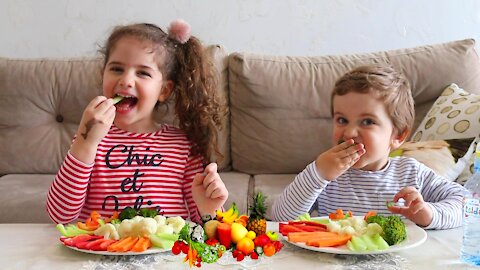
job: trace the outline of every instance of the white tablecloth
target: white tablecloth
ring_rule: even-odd
[[[210,264],[203,264],[201,269],[278,269],[299,270],[319,268],[330,269],[354,270],[363,269],[480,269],[463,263],[459,259],[459,252],[462,239],[462,228],[452,229],[453,230],[427,231],[428,237],[426,242],[420,246],[399,252],[380,255],[362,255],[358,256],[329,254],[306,250],[286,243],[284,249],[272,257],[264,257],[259,261],[245,260],[240,264],[226,265],[229,254],[218,263]],[[169,252],[152,255],[136,256],[105,256],[88,254],[69,249],[59,242],[59,234],[53,224],[0,224],[0,269],[93,269],[97,270],[108,269],[189,269],[188,263],[182,263],[183,256],[173,256]],[[275,223],[268,222],[269,230],[276,230],[279,226]]]

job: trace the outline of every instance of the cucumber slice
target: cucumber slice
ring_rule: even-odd
[[[116,96],[113,98],[112,97],[113,103],[114,104],[116,104],[121,101],[124,97],[118,95]]]

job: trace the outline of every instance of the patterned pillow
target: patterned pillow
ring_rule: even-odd
[[[437,99],[411,138],[413,142],[435,140],[462,139],[476,138],[471,144],[466,154],[457,161],[465,164],[464,168],[458,177],[456,181],[462,184],[470,177],[473,171],[474,147],[479,140],[480,124],[480,95],[472,94],[462,89],[454,83],[447,87]]]

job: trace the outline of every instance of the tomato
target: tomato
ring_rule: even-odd
[[[276,252],[276,251],[275,247],[273,243],[269,243],[267,244],[263,247],[263,251],[265,256],[273,256]]]
[[[248,255],[252,253],[255,247],[253,240],[247,237],[244,237],[237,242],[236,248],[240,251],[246,255]]]

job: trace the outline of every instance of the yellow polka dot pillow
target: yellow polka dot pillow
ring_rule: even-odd
[[[457,168],[459,175],[455,181],[463,184],[473,172],[473,155],[475,143],[479,141],[480,125],[480,95],[472,94],[462,89],[455,84],[450,84],[437,99],[411,138],[413,142],[423,141],[438,140],[461,139],[467,139],[471,138],[472,142],[466,154],[458,160],[458,164]]]

